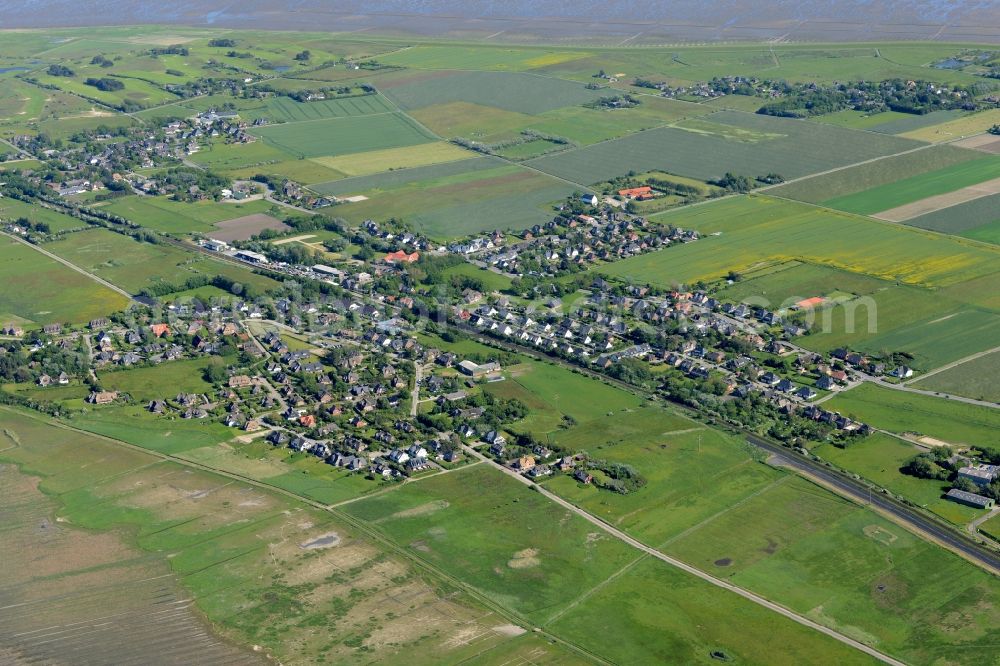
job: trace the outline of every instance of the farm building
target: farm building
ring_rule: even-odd
[[[457,365],[458,369],[464,374],[474,377],[480,377],[491,373],[498,372],[501,368],[500,364],[495,362],[490,362],[482,364],[478,364],[469,360],[464,360]]]
[[[958,472],[959,478],[964,478],[980,486],[987,486],[1000,476],[1000,466],[984,464],[961,467]]]
[[[656,195],[655,191],[648,186],[639,187],[619,190],[618,194],[623,197],[630,199],[634,199],[642,201],[654,198]]]
[[[946,498],[951,501],[975,508],[982,509],[991,509],[994,505],[994,500],[977,494],[955,489],[950,489],[946,495]]]
[[[401,250],[400,250],[386,254],[383,260],[387,263],[415,263],[419,258],[419,252],[408,253]]]
[[[118,398],[118,392],[108,391],[110,392],[91,392],[86,401],[91,404],[100,405],[110,404]]]

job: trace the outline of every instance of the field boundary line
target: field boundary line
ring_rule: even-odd
[[[903,382],[900,385],[907,386],[912,383],[918,383],[927,378],[963,364],[994,353],[1000,352],[1000,345],[990,349],[978,352],[931,370],[923,374]]]
[[[647,560],[650,556],[646,553],[640,553],[638,557],[625,565],[620,569],[582,594],[544,621],[543,625],[549,625],[557,621],[564,615],[589,598],[615,580],[642,562]]]
[[[795,474],[787,473],[735,503],[730,505],[715,513],[696,524],[669,538],[656,548],[662,549],[675,542],[687,536],[725,514],[747,503],[751,500],[765,493],[795,477]]]

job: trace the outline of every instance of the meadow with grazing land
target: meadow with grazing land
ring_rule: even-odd
[[[29,329],[52,323],[85,323],[89,320],[126,307],[129,301],[125,297],[61,264],[26,245],[0,235],[0,283],[4,284],[0,292],[0,325],[10,323]]]
[[[68,529],[83,529],[92,534],[115,532],[186,590],[201,615],[226,639],[245,645],[260,645],[289,664],[324,658],[339,662],[362,649],[374,660],[387,663],[432,664],[443,657],[460,661],[515,641],[509,633],[492,629],[508,622],[445,580],[396,555],[334,516],[269,490],[170,462],[81,433],[67,430],[4,409],[1,459],[40,479],[40,489],[57,502],[56,514]],[[77,575],[76,588],[98,596],[104,593],[99,580]],[[523,641],[505,648],[515,660],[535,652],[537,645]],[[457,631],[471,631],[475,639],[457,643],[450,639]],[[49,591],[49,603],[57,608],[59,591]],[[93,609],[84,616],[97,621]],[[314,631],[318,624],[325,626],[321,635]],[[348,594],[354,588],[365,594]]]

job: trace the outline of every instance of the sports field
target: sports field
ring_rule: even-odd
[[[702,205],[694,209],[669,212],[656,217],[661,221],[699,230],[704,237],[697,242],[619,261],[599,268],[603,273],[669,287],[673,282],[690,283],[721,278],[730,270],[743,272],[792,260],[805,261],[892,281],[929,286],[953,284],[993,272],[1000,254],[987,248],[926,234],[918,230],[869,220],[865,218],[764,196],[740,196]],[[720,236],[705,236],[720,231]]]
[[[267,142],[293,155],[308,158],[329,155],[339,155],[428,143],[435,140],[404,115],[397,113],[385,113],[374,115],[345,117],[267,126],[254,129],[254,133]]]
[[[630,135],[622,138],[529,161],[531,166],[584,185],[610,179],[632,171],[661,170],[705,180],[720,178],[726,172],[760,176],[770,173],[778,173],[788,180],[855,162],[909,149],[918,144],[889,136],[876,135],[797,120],[776,118],[730,111],[720,111],[702,119],[683,121],[691,128],[666,127]],[[807,144],[811,149],[801,150]]]
[[[35,328],[48,323],[83,322],[123,308],[128,305],[128,299],[90,279],[83,276],[29,247],[6,236],[0,236],[0,283],[4,284],[0,292],[0,324],[11,323],[18,324],[25,328]]]

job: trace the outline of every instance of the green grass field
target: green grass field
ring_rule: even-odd
[[[0,218],[11,221],[23,217],[34,223],[43,222],[49,225],[52,232],[59,232],[77,229],[88,228],[87,223],[51,209],[10,198],[2,198],[0,202]]]
[[[662,545],[686,530],[769,486],[782,477],[781,473],[754,461],[742,440],[665,412],[660,407],[649,407],[592,422],[553,437],[554,442],[584,449],[594,458],[632,465],[647,481],[647,485],[632,493],[622,495],[579,483],[569,476],[559,476],[545,483],[546,487],[613,525],[655,546]]]
[[[629,415],[643,403],[636,396],[588,377],[574,373],[561,366],[535,361],[526,361],[508,371],[506,381],[488,384],[484,389],[500,397],[520,399],[531,410],[526,418],[511,425],[510,429],[519,432],[527,432],[539,439],[558,438],[563,445],[573,450],[585,448],[594,441],[579,439],[585,434],[607,433],[603,428],[594,427],[597,421],[623,425],[627,431]],[[571,417],[577,424],[568,430],[560,432],[560,426],[567,425],[563,417]]]
[[[48,323],[79,323],[123,309],[128,305],[128,299],[49,258],[29,247],[6,237],[0,237],[0,282],[4,285],[0,292],[0,323],[13,322],[28,328],[38,327]]]
[[[360,650],[373,662],[422,666],[447,661],[510,659],[521,664],[545,654],[558,664],[572,664],[560,649],[527,635],[517,639],[492,628],[508,622],[437,576],[430,576],[405,557],[391,553],[331,515],[264,489],[169,462],[83,434],[58,428],[5,409],[0,417],[4,425],[0,459],[40,478],[40,489],[54,502],[61,533],[84,529],[94,539],[113,531],[129,545],[112,552],[131,568],[154,562],[163,569],[155,573],[182,585],[200,613],[222,637],[242,645],[259,645],[284,662],[353,661]],[[72,580],[74,590],[92,597],[106,592],[109,563],[92,558],[83,560]],[[309,549],[303,546],[325,537],[334,539],[333,547]],[[475,641],[453,642],[453,636],[470,631]]]
[[[946,482],[928,479],[921,479],[901,473],[900,469],[905,463],[916,455],[926,450],[892,436],[880,432],[854,442],[842,449],[829,444],[824,444],[814,448],[811,452],[849,472],[857,474],[958,525],[964,525],[981,513],[977,510],[948,501],[943,497],[950,485]]]
[[[1000,122],[1000,109],[989,109],[976,113],[967,115],[961,118],[907,132],[903,136],[916,140],[936,143],[944,141],[949,141],[968,136],[979,134],[986,131],[989,127]]]
[[[285,96],[268,98],[266,105],[271,117],[278,122],[295,122],[365,115],[390,112],[395,109],[383,96],[376,94],[355,97],[299,102]]]
[[[903,392],[866,383],[840,394],[826,403],[827,407],[880,428],[898,433],[915,432],[955,444],[994,446],[997,429],[1000,425],[1000,413],[993,409],[966,404],[946,399]]]
[[[841,663],[869,663],[869,658],[829,641],[815,641],[806,628],[769,617],[759,617],[759,611],[749,603],[725,594],[722,590],[683,575],[677,570],[651,558],[643,558],[609,584],[595,590],[575,608],[552,621],[552,630],[593,649],[599,648],[607,660],[624,664],[655,663],[715,664],[723,659],[740,663],[797,664],[816,659]],[[741,628],[733,632],[730,623],[734,623]]]
[[[1000,244],[1000,236],[996,223],[1000,222],[1000,193],[979,198],[906,220],[907,225],[943,233],[957,234],[978,240]]]
[[[840,170],[833,173],[820,175],[794,183],[779,186],[770,190],[769,194],[812,203],[818,203],[834,198],[842,197],[923,174],[944,169],[983,157],[982,153],[949,145],[931,147],[899,156],[893,156]]]
[[[169,362],[154,366],[98,373],[98,378],[101,385],[106,390],[111,390],[129,394],[133,400],[140,404],[153,400],[172,399],[178,393],[204,393],[212,391],[212,385],[203,379],[203,370],[209,363],[209,359],[201,358]]]
[[[213,229],[215,223],[256,213],[268,213],[274,205],[264,200],[257,200],[244,203],[218,203],[210,201],[189,203],[174,201],[166,197],[129,196],[117,199],[106,205],[105,209],[144,227],[165,233],[174,234],[207,233]]]
[[[453,102],[465,102],[525,114],[534,115],[562,107],[581,105],[601,97],[602,91],[589,90],[581,83],[545,76],[523,73],[468,71],[439,72],[430,73],[405,73],[396,81],[382,83],[380,89],[391,100],[406,110]]]
[[[747,656],[769,654],[770,663],[780,663],[808,649],[850,660],[855,657],[813,637],[756,607],[661,564],[631,566],[639,554],[595,530],[592,526],[498,472],[481,465],[437,477],[350,504],[346,511],[372,524],[410,552],[447,569],[453,575],[530,618],[537,627],[548,624],[606,658],[644,663],[658,661],[666,655],[702,662],[710,649],[722,649],[728,654]],[[635,640],[607,642],[605,634],[592,632],[592,624],[597,613],[606,627],[608,596],[632,609],[635,619],[622,634]],[[746,627],[766,622],[770,630],[747,640]],[[601,584],[617,572],[624,573],[608,585]],[[638,581],[649,596],[634,591]],[[734,626],[729,620],[735,616],[741,618]]]
[[[671,554],[759,593],[842,632],[913,663],[930,663],[946,651],[956,663],[976,664],[992,655],[991,636],[1000,622],[1000,609],[991,601],[999,590],[996,579],[954,555],[922,540],[873,513],[826,492],[802,479],[790,478],[692,530],[666,548]],[[956,614],[970,619],[956,624]]]
[[[979,159],[968,161],[939,170],[933,171],[869,189],[855,194],[824,200],[822,204],[840,210],[861,214],[870,214],[887,210],[932,196],[943,194],[1000,177],[1000,156],[986,156]]]
[[[235,143],[226,144],[218,142],[210,144],[188,158],[192,162],[214,170],[232,170],[276,163],[289,160],[291,156],[287,153],[263,141],[257,141],[249,144]]]
[[[633,559],[635,553],[620,541],[595,533],[588,523],[495,470],[479,465],[404,486],[391,492],[364,499],[346,506],[345,511],[373,526],[416,555],[436,565],[446,567],[451,574],[535,622],[540,622],[573,600],[583,590],[595,586]]]
[[[384,172],[470,159],[476,154],[449,142],[438,142],[411,146],[368,151],[331,157],[315,157],[310,161],[343,174],[349,177],[375,174]]]
[[[433,238],[446,239],[492,229],[523,229],[551,219],[552,205],[572,194],[572,186],[547,176],[494,158],[475,158],[447,163],[400,170],[324,183],[313,188],[322,194],[367,196],[367,200],[337,207],[336,214],[355,223],[368,219],[402,218]]]
[[[599,268],[602,273],[668,287],[674,282],[688,283],[721,278],[730,270],[746,272],[791,260],[803,261],[893,281],[930,286],[953,284],[992,272],[999,255],[990,249],[928,234],[911,228],[875,222],[861,217],[762,196],[732,198],[657,216],[659,221],[697,230],[704,236],[697,242],[616,262]],[[703,237],[714,232],[721,232],[720,236]]]
[[[719,111],[705,119],[683,122],[691,128],[665,127],[531,161],[531,166],[584,185],[620,176],[630,171],[661,170],[705,180],[720,178],[726,172],[758,176],[776,172],[788,180],[858,161],[905,150],[917,146],[911,141],[796,120],[775,118],[731,111]],[[810,150],[802,150],[802,145],[810,145]]]
[[[1000,372],[1000,350],[964,363],[914,383],[914,387],[928,390],[939,391],[972,398],[1000,403],[1000,387],[995,380]]]
[[[317,157],[328,155],[341,155],[366,151],[408,146],[432,142],[434,139],[407,117],[398,113],[384,113],[375,115],[345,117],[268,126],[252,130],[255,134],[270,144],[294,156]]]
[[[974,309],[962,309],[951,314],[931,317],[885,334],[877,335],[858,347],[862,351],[880,353],[884,350],[903,351],[913,355],[912,367],[925,371],[941,366],[959,359],[1000,345],[1000,314]]]
[[[764,299],[769,303],[776,304],[795,303],[806,298],[836,294],[868,295],[891,286],[893,283],[863,275],[821,265],[790,261],[761,271],[757,274],[752,272],[744,275],[742,280],[720,291],[717,297],[727,301],[745,301],[750,302]]]
[[[800,343],[807,348],[819,351],[828,351],[841,346],[864,347],[880,353],[884,348],[872,346],[871,340],[906,331],[908,326],[915,326],[951,315],[959,311],[963,305],[948,300],[935,291],[902,285],[895,285],[875,292],[864,298],[848,300],[829,308],[822,309],[816,313],[812,334],[800,339]]]
[[[211,276],[224,275],[261,290],[273,289],[278,284],[271,279],[230,264],[226,264],[185,251],[172,245],[141,243],[130,238],[105,229],[93,229],[72,234],[64,239],[47,244],[46,249],[80,267],[101,277],[131,293],[136,293],[146,287],[161,281],[177,284],[196,274]]]

